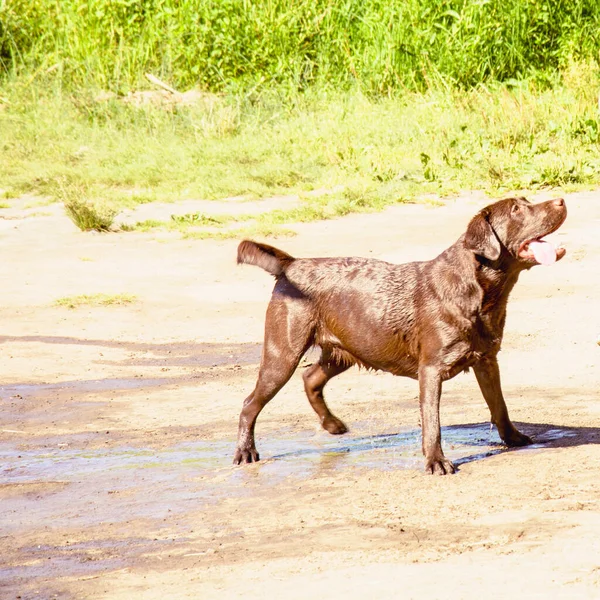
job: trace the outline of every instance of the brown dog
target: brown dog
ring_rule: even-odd
[[[531,443],[531,439],[517,430],[510,420],[502,392],[496,356],[501,347],[508,297],[521,272],[537,264],[550,264],[564,256],[565,250],[540,239],[560,228],[567,215],[565,200],[559,199],[533,205],[524,198],[509,198],[482,209],[470,222],[465,233],[454,244],[433,260],[399,265],[361,258],[335,258],[297,259],[278,249],[251,241],[242,241],[238,249],[238,262],[258,265],[276,277],[276,283],[266,316],[265,337],[259,375],[255,389],[246,399],[240,416],[238,443],[234,458],[235,464],[259,461],[254,439],[254,428],[258,414],[290,378],[304,353],[314,344],[323,350],[319,362],[307,369],[303,376],[306,394],[324,429],[333,434],[346,433],[347,427],[329,411],[324,399],[323,389],[327,381],[355,364],[419,380],[423,448],[426,472],[442,474],[451,473],[456,469],[442,452],[439,411],[442,382],[472,367],[501,438],[507,446],[521,446]]]

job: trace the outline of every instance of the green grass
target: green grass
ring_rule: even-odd
[[[98,88],[120,93],[138,88],[148,71],[183,89],[197,85],[212,91],[239,90],[256,95],[275,85],[292,92],[316,87],[340,90],[358,86],[364,93],[377,95],[410,89],[425,89],[442,80],[465,88],[495,80],[506,81],[534,74],[543,79],[570,61],[597,57],[600,46],[600,4],[592,0],[338,0],[153,0],[60,0],[4,0],[0,5],[0,74],[25,74],[27,83],[57,84],[71,90]]]
[[[199,213],[192,213],[181,215],[171,215],[171,221],[178,225],[189,225],[198,226],[202,225],[214,227],[221,227],[231,220],[231,217],[223,216],[210,216]]]
[[[209,216],[198,213],[182,215],[171,215],[171,221],[164,221],[151,219],[124,226],[124,230],[146,232],[154,230],[180,231],[185,239],[230,239],[253,235],[277,237],[295,235],[294,231],[280,226],[292,223],[303,223],[336,218],[353,213],[378,211],[391,204],[404,202],[403,199],[387,194],[382,189],[378,192],[372,189],[355,189],[347,188],[340,192],[304,198],[300,205],[286,209],[277,209],[259,214],[217,215]],[[242,228],[238,225],[242,223],[247,223]]]
[[[55,306],[65,307],[70,309],[74,309],[86,306],[90,307],[121,306],[131,304],[137,301],[136,295],[127,294],[110,294],[98,293],[96,294],[87,294],[65,297],[57,299],[54,303]]]
[[[245,96],[222,95],[209,107],[202,104],[170,111],[155,107],[134,107],[115,100],[98,103],[85,94],[73,95],[19,85],[0,91],[11,100],[0,113],[0,182],[11,198],[26,192],[39,196],[42,204],[52,200],[71,205],[82,229],[108,229],[118,211],[152,201],[169,202],[188,199],[258,198],[276,195],[300,195],[300,206],[253,217],[192,213],[163,221],[149,221],[122,229],[150,230],[160,228],[196,236],[229,237],[240,227],[277,227],[286,223],[336,217],[353,212],[378,210],[389,204],[451,195],[475,188],[496,197],[514,191],[559,186],[567,190],[596,186],[600,181],[600,128],[596,93],[600,85],[599,69],[595,62],[573,63],[557,75],[553,88],[532,81],[482,85],[468,91],[444,86],[373,99],[358,91],[335,93],[315,90],[282,98],[276,91],[251,101]]]
[[[27,215],[27,218],[42,217],[47,217],[52,215],[53,214],[47,211],[34,211],[36,212],[32,212]]]
[[[95,206],[84,200],[73,199],[64,202],[64,206],[66,214],[74,223],[77,227],[83,231],[94,231],[105,232],[110,231],[116,214],[115,210]]]
[[[279,226],[259,223],[224,231],[211,231],[195,229],[189,229],[183,232],[183,238],[196,240],[209,239],[240,239],[250,237],[254,238],[263,237],[277,238],[282,237],[291,237],[297,234],[293,230]]]
[[[110,230],[113,224],[117,211],[113,208],[93,202],[89,197],[89,184],[70,181],[60,177],[57,181],[57,189],[55,193],[57,199],[62,201],[67,215],[80,230],[85,231],[93,231],[106,232]]]
[[[300,0],[293,2],[282,0],[118,0],[0,0],[0,181],[5,201],[32,193],[31,206],[62,201],[69,216],[81,230],[110,231],[119,212],[148,202],[299,195],[300,205],[257,215],[209,215],[197,213],[121,226],[122,231],[168,230],[190,238],[293,235],[285,224],[335,218],[354,212],[379,210],[390,204],[445,197],[476,188],[496,197],[513,191],[557,187],[567,190],[597,186],[600,182],[600,123],[597,92],[600,87],[600,3],[589,0]],[[171,102],[136,104],[132,92],[149,91],[148,72],[180,90],[199,92],[192,106]]]
[[[149,219],[135,223],[134,225],[121,225],[121,229],[125,231],[140,231],[145,232],[157,229],[161,229],[171,231],[186,231],[190,228],[204,226],[215,228],[223,227],[227,224],[236,220],[234,217],[227,215],[209,216],[198,212],[182,215],[171,215],[170,221],[165,221],[154,219]],[[240,216],[237,220],[244,220],[245,216]]]

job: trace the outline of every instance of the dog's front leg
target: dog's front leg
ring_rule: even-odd
[[[507,407],[502,393],[499,369],[496,356],[484,358],[472,367],[485,400],[490,410],[492,422],[496,425],[500,436],[507,446],[521,446],[533,443],[531,438],[519,432],[514,426],[509,417]]]
[[[425,458],[425,469],[427,473],[443,475],[456,472],[454,465],[444,456],[441,445],[441,431],[439,414],[442,380],[439,368],[429,365],[420,365],[418,374],[420,393],[420,405],[422,428],[422,447]]]

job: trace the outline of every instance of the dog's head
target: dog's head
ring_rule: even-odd
[[[552,243],[543,239],[561,226],[567,215],[566,205],[563,199],[557,199],[537,204],[532,204],[524,198],[518,197],[499,201],[484,208],[470,221],[465,236],[465,246],[476,254],[494,262],[502,257],[511,259],[523,270],[538,264],[548,265],[562,258],[566,251],[561,247],[556,248]]]

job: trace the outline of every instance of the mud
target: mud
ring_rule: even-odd
[[[599,358],[600,206],[598,192],[567,195],[569,217],[561,234],[569,253],[561,263],[524,274],[513,294],[500,361],[509,411],[520,429],[535,439],[531,447],[509,451],[501,444],[472,375],[460,376],[444,385],[442,412],[444,449],[460,468],[456,476],[436,478],[423,475],[416,382],[352,369],[327,387],[329,406],[351,427],[347,436],[330,436],[320,429],[302,391],[301,371],[315,356],[309,355],[289,384],[265,410],[257,425],[258,465],[231,466],[239,408],[253,386],[260,358],[263,318],[273,280],[259,270],[234,266],[235,242],[187,241],[149,234],[90,235],[77,232],[58,210],[41,217],[11,209],[10,220],[0,220],[0,244],[7,259],[0,266],[0,503],[0,598],[303,598],[459,598],[486,597],[595,598],[600,596],[600,446]],[[296,226],[298,237],[274,242],[296,255],[371,255],[395,261],[429,258],[453,241],[484,199],[466,195],[441,208],[403,205],[378,214]],[[69,309],[53,306],[53,300],[70,294],[134,293],[139,301],[130,306]]]

